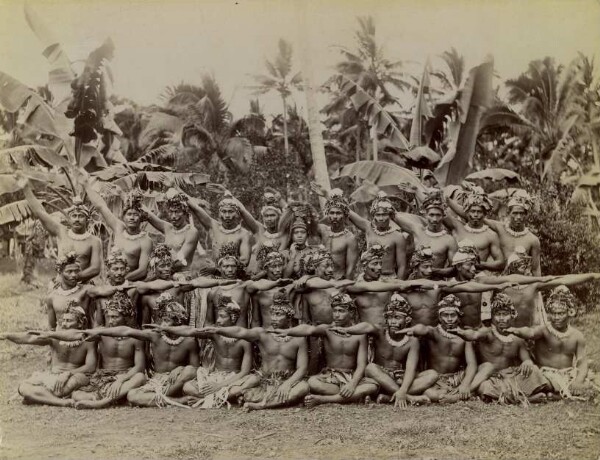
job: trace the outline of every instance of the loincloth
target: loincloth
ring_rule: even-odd
[[[161,373],[154,373],[150,379],[142,386],[137,390],[144,392],[155,392],[154,403],[160,407],[164,407],[173,403],[167,395],[168,392],[184,370],[184,366],[179,366],[169,372]]]
[[[214,408],[220,408],[227,404],[228,409],[230,405],[228,401],[229,397],[229,393],[232,386],[241,386],[249,379],[250,375],[247,375],[232,383],[221,388],[216,391],[201,398],[198,402],[194,403],[193,407],[198,407],[203,409]],[[196,379],[189,382],[194,385],[196,390],[199,391],[202,385],[210,383],[220,383],[234,376],[237,372],[221,371],[215,371],[209,372],[205,367],[199,367],[197,371],[197,375]]]
[[[112,383],[115,382],[118,376],[127,372],[128,371],[118,371],[114,370],[98,369],[90,378],[88,385],[80,388],[80,391],[96,394],[95,395],[98,400],[107,398],[109,389]]]
[[[386,368],[381,366],[377,364],[372,363],[372,365],[376,366],[379,370],[385,373],[391,378],[398,384],[402,383],[404,377],[405,371],[403,368]]]
[[[453,373],[440,374],[436,383],[432,386],[432,390],[448,392],[452,391],[459,387],[463,380],[465,376],[465,370],[461,370]]]
[[[277,391],[282,383],[289,379],[293,375],[293,371],[282,371],[267,373],[261,370],[257,370],[252,374],[260,378],[259,382],[257,386],[248,389],[243,392],[244,401],[255,403],[268,403],[277,402],[275,398]]]
[[[322,372],[314,377],[321,382],[335,385],[341,388],[343,386],[349,383],[352,379],[354,370],[350,369],[339,369],[325,368]],[[358,385],[371,384],[378,385],[376,381],[372,379],[367,377],[363,377],[358,383]]]
[[[553,392],[559,393],[562,398],[569,399],[578,399],[572,395],[570,388],[577,375],[577,368],[573,367],[558,369],[544,366],[539,369],[547,381]],[[588,370],[584,385],[596,392],[600,392],[600,375],[595,374],[592,370]]]
[[[205,324],[208,304],[207,303],[207,297],[209,289],[197,288],[183,293],[183,305],[188,313],[189,317],[189,325],[193,327],[203,327]],[[188,281],[194,279],[198,275],[190,271],[183,271],[174,274],[173,279],[176,281]]]
[[[23,382],[34,386],[40,386],[45,388],[54,394],[54,389],[57,381],[60,376],[63,372],[61,371],[57,372],[47,371],[35,371],[28,379]],[[72,374],[71,376],[77,375],[82,376],[86,376],[82,372],[77,374]],[[65,394],[66,395],[55,395],[60,397],[69,396]]]
[[[484,396],[497,400],[502,404],[521,404],[527,407],[528,403],[527,398],[543,389],[547,385],[546,381],[539,368],[534,367],[530,375],[526,377],[520,371],[520,367],[509,367],[493,374],[490,378],[482,383],[479,388],[479,392]]]

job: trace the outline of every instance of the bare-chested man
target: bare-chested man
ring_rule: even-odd
[[[200,204],[200,202],[188,197],[188,204],[191,211],[197,218],[200,223],[209,233],[212,243],[212,258],[216,262],[226,254],[231,254],[236,256],[239,260],[242,267],[246,267],[250,261],[251,249],[251,232],[241,227],[241,220],[239,202],[229,194],[225,194],[218,206],[219,219],[215,220],[210,215]]]
[[[492,301],[491,310],[492,315],[490,328],[483,327],[478,330],[465,330],[461,328],[457,328],[448,332],[454,333],[465,340],[478,342],[476,348],[480,364],[471,384],[472,392],[476,389],[482,397],[488,400],[497,400],[503,403],[527,405],[529,401],[536,401],[544,396],[539,393],[544,391],[547,386],[546,382],[540,370],[532,361],[525,341],[508,333],[507,329],[512,326],[513,321],[517,314],[511,299],[507,295],[500,293],[495,295]]]
[[[373,379],[380,386],[380,393],[377,399],[378,403],[393,402],[396,407],[407,408],[407,401],[415,404],[429,402],[428,398],[421,395],[425,390],[435,383],[438,377],[435,371],[427,370],[417,374],[417,366],[419,358],[419,339],[404,334],[403,330],[411,323],[411,308],[407,301],[398,294],[394,294],[385,306],[384,316],[385,320],[384,325],[375,325],[365,321],[350,327],[331,327],[330,331],[353,334],[372,334],[374,338],[374,360],[366,366],[365,375]]]
[[[391,217],[401,228],[412,235],[415,247],[424,246],[429,246],[433,254],[433,270],[432,274],[436,277],[441,277],[449,275],[453,271],[449,267],[451,261],[457,249],[457,244],[453,236],[448,233],[443,224],[443,220],[445,216],[445,205],[440,191],[433,192],[435,193],[430,193],[424,201],[421,208],[425,217],[403,212],[397,212]]]
[[[472,242],[478,251],[480,261],[477,268],[481,270],[487,270],[500,271],[504,267],[505,259],[504,255],[500,247],[500,241],[497,233],[486,224],[484,224],[484,220],[492,207],[491,202],[487,196],[482,192],[472,192],[468,195],[463,204],[464,214],[466,216],[467,224],[447,213],[444,221],[452,231],[456,241],[462,241],[466,239]],[[450,201],[451,208],[454,204]]]
[[[114,238],[113,247],[120,248],[126,256],[129,269],[125,279],[133,281],[146,279],[149,260],[153,245],[152,241],[146,232],[141,230],[141,226],[146,214],[142,211],[141,198],[141,191],[132,192],[123,202],[121,219],[114,215],[100,195],[93,187],[92,183],[86,180],[83,183],[89,200],[101,214],[108,226],[112,230]]]
[[[531,201],[527,193],[523,191],[520,193],[515,193],[508,203],[509,214],[507,223],[494,220],[488,218],[484,218],[484,224],[488,226],[498,234],[501,249],[506,260],[514,252],[516,247],[520,246],[524,248],[527,254],[532,257],[532,270],[534,276],[541,276],[540,259],[540,243],[539,238],[532,233],[525,225],[528,213],[531,207]],[[462,217],[468,217],[464,209],[454,202],[450,201],[453,210]]]
[[[199,238],[199,232],[192,223],[189,222],[189,216],[188,197],[182,193],[177,192],[171,188],[165,195],[169,223],[163,220],[146,208],[142,208],[146,215],[149,223],[159,231],[165,235],[164,243],[171,251],[174,261],[174,271],[178,272],[187,271],[192,263]]]
[[[95,277],[100,273],[102,261],[102,245],[100,239],[88,232],[88,226],[91,213],[89,209],[78,196],[73,198],[73,206],[67,210],[70,229],[63,225],[47,213],[41,203],[35,196],[27,179],[16,173],[19,178],[19,182],[23,187],[23,192],[30,208],[35,217],[38,218],[49,234],[57,238],[59,258],[68,253],[75,252],[80,268],[79,280],[85,283]]]
[[[261,361],[261,368],[253,373],[243,386],[243,393],[244,407],[248,410],[266,409],[293,405],[299,402],[307,395],[309,390],[305,378],[308,366],[308,356],[306,340],[301,338],[284,337],[274,331],[283,329],[288,330],[294,315],[294,310],[284,293],[276,296],[271,307],[271,327],[266,329],[262,327],[249,329],[234,327],[208,328],[207,332],[219,334],[228,337],[254,342],[258,345]]]
[[[199,365],[199,355],[197,342],[194,338],[174,337],[166,332],[136,329],[125,326],[112,327],[91,329],[83,332],[89,336],[88,340],[101,337],[132,338],[149,343],[151,352],[154,362],[154,368],[152,376],[143,386],[133,389],[127,393],[127,399],[132,405],[146,407],[161,407],[171,404],[187,403],[189,399],[183,396],[182,390],[185,383],[196,377],[196,369]],[[187,323],[188,315],[183,306],[167,294],[162,296],[157,303],[157,320],[161,326],[180,326]]]
[[[49,371],[43,372],[36,372],[19,386],[19,392],[27,402],[65,407],[73,406],[74,401],[69,397],[73,391],[89,383],[89,376],[96,370],[97,356],[95,344],[81,341],[75,342],[66,342],[46,336],[46,332],[40,333],[6,333],[0,334],[0,340],[8,340],[18,344],[45,346],[50,346],[52,351],[51,366]],[[80,330],[86,327],[87,320],[85,311],[72,299],[61,318],[61,330]]]
[[[436,282],[434,288],[429,290],[412,290],[402,294],[408,301],[412,308],[413,323],[429,326],[436,326],[438,321],[437,304],[442,297],[448,294],[454,294],[459,297],[463,306],[463,324],[468,327],[478,327],[481,323],[481,292],[506,289],[511,283],[492,285],[481,284],[474,281],[467,282],[467,277],[462,274],[470,274],[475,268],[461,267],[458,275],[459,281],[442,281]],[[411,259],[411,274],[408,279],[423,282],[431,277],[433,272],[433,253],[430,247],[420,247],[415,250]],[[476,259],[477,255],[475,250],[464,252],[467,248],[459,248],[452,261],[463,264],[462,256],[469,257],[464,262]]]
[[[214,368],[209,370],[205,367],[198,367],[196,378],[184,384],[183,393],[196,399],[192,406],[202,408],[219,408],[224,406],[241,395],[243,385],[248,381],[252,365],[252,352],[250,343],[244,340],[226,337],[200,329],[192,327],[175,327],[162,325],[154,329],[160,332],[165,332],[175,336],[208,339],[213,342],[215,360]],[[229,299],[222,297],[217,307],[217,316],[215,321],[216,327],[230,327],[235,325],[239,317],[240,311],[239,305]]]
[[[365,233],[367,247],[378,244],[386,248],[386,252],[383,259],[382,278],[396,278],[405,279],[406,275],[406,240],[400,231],[391,221],[391,219],[395,212],[394,206],[388,197],[382,191],[373,201],[370,208],[371,221],[363,218],[358,214],[349,209],[348,215],[349,219],[354,225]],[[327,195],[322,188],[315,183],[311,183],[311,187],[321,196]]]
[[[320,374],[312,376],[308,379],[310,393],[305,399],[306,407],[313,407],[320,404],[331,403],[347,403],[358,402],[377,392],[378,387],[375,381],[364,377],[367,363],[367,337],[363,335],[352,335],[331,330],[331,326],[348,327],[352,325],[352,318],[356,310],[356,306],[349,294],[339,293],[331,298],[331,305],[333,322],[329,324],[321,324],[317,326],[302,324],[290,329],[275,329],[284,336],[299,337],[318,336],[323,338],[326,358],[326,368],[322,370]]]
[[[468,399],[471,395],[471,384],[477,371],[477,361],[473,345],[454,334],[447,332],[456,329],[459,325],[462,314],[460,301],[454,294],[449,294],[438,303],[438,326],[416,325],[401,331],[407,334],[425,338],[426,349],[427,368],[436,373],[437,378],[432,386],[425,391],[425,395],[433,402],[440,402],[449,403]]]
[[[533,352],[535,361],[540,367],[542,373],[548,382],[550,392],[546,395],[552,399],[561,398],[572,398],[582,394],[589,390],[600,392],[600,378],[589,370],[586,349],[586,343],[583,334],[569,324],[570,318],[575,317],[576,313],[575,299],[566,286],[559,286],[553,290],[547,298],[545,306],[548,316],[549,323],[531,328],[527,327],[507,327],[507,332],[526,340],[534,340]]]
[[[72,393],[76,408],[87,408],[94,409],[107,407],[124,399],[129,391],[142,385],[147,381],[144,373],[146,365],[143,342],[135,338],[127,337],[103,337],[98,338],[98,350],[100,358],[101,367],[91,376],[89,384]],[[133,320],[134,309],[127,294],[120,292],[112,296],[111,300],[105,304],[105,315],[107,327],[113,327],[122,326]],[[59,330],[45,335],[62,340],[77,341],[83,339],[84,333],[66,330]]]

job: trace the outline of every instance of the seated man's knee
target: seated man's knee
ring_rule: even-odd
[[[22,397],[26,398],[30,396],[33,391],[33,385],[27,382],[24,382],[20,384],[18,388],[18,392]]]
[[[139,372],[138,371],[129,381],[131,386],[135,388],[136,388],[145,384],[147,380],[145,375],[143,373]]]
[[[126,396],[128,402],[134,405],[140,405],[142,402],[143,397],[142,399],[143,392],[138,389],[133,389],[128,392]]]
[[[187,381],[196,378],[197,374],[197,369],[194,367],[190,365],[186,366],[185,366],[181,374],[180,373],[180,378]]]
[[[378,369],[377,365],[373,363],[368,363],[365,369],[365,375],[366,377],[370,377],[372,378],[374,376]]]
[[[319,387],[321,382],[320,381],[317,377],[313,376],[312,376],[308,378],[307,383],[309,387],[311,390],[317,387]]]
[[[182,390],[183,394],[188,395],[196,395],[198,392],[198,388],[196,382],[190,381],[186,381],[188,382],[185,382],[182,388]]]
[[[429,369],[422,372],[417,376],[420,378],[424,378],[432,381],[436,381],[439,377],[439,373],[433,369]]]

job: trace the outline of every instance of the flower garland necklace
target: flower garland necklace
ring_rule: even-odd
[[[451,340],[459,338],[457,335],[452,334],[448,332],[439,324],[438,323],[437,328],[438,332],[444,337],[449,339]]]
[[[465,226],[464,227],[467,232],[476,234],[485,232],[486,231],[489,229],[489,226],[485,224],[482,226],[478,228],[471,227],[469,224],[465,224]]]
[[[269,332],[272,336],[272,338],[276,341],[285,343],[290,341],[292,338],[291,336],[285,335],[278,335],[274,332],[270,331]]]
[[[508,234],[509,233],[511,236],[516,237],[521,237],[527,235],[529,232],[529,230],[526,226],[523,230],[519,231],[516,231],[510,228],[509,224],[505,223],[504,227]]]
[[[330,238],[336,238],[344,235],[348,233],[350,231],[346,228],[345,228],[339,232],[333,232],[330,228],[330,230],[329,234]]]
[[[329,329],[331,330],[328,331],[340,337],[349,337],[350,335],[349,333],[345,332],[341,332],[334,330]]]
[[[219,228],[222,233],[227,234],[232,234],[240,230],[241,228],[241,223],[235,227],[231,229],[225,229],[222,224],[219,224]]]
[[[391,346],[396,347],[400,347],[404,345],[408,342],[409,338],[409,336],[408,335],[404,335],[402,339],[399,341],[392,339],[389,333],[389,330],[386,329],[385,334],[385,338],[386,340]]]
[[[181,336],[176,339],[172,339],[165,334],[166,333],[161,333],[161,338],[168,344],[172,346],[175,346],[181,344],[185,338],[186,337]]]
[[[171,231],[175,234],[179,234],[187,232],[190,227],[190,225],[189,223],[179,229],[176,229],[173,225],[173,230]]]
[[[77,234],[72,231],[72,229],[68,229],[67,235],[70,239],[78,241],[82,241],[88,239],[91,235],[92,234],[87,231],[82,234]]]
[[[59,345],[63,346],[67,348],[75,348],[80,346],[83,342],[83,340],[71,341],[61,341],[63,340],[59,341]]]
[[[492,331],[495,337],[500,341],[506,343],[510,343],[514,341],[514,337],[511,335],[503,335],[499,332],[495,326],[492,326]]]
[[[280,237],[280,232],[278,232],[272,233],[265,229],[263,233],[264,237],[268,239],[276,239]]]
[[[390,226],[385,230],[378,230],[375,225],[372,224],[371,226],[372,230],[376,235],[380,236],[384,236],[392,233],[395,229]]]
[[[552,335],[561,340],[564,339],[568,338],[571,334],[573,329],[569,324],[564,332],[559,331],[556,329],[548,322],[546,326],[548,330]]]
[[[123,233],[122,231],[122,236],[126,239],[131,241],[139,239],[147,235],[147,232],[145,231],[140,231],[139,233],[135,234],[130,234],[126,231],[124,231]]]
[[[237,341],[238,339],[236,338],[221,336],[222,341],[226,343],[231,344]]]
[[[439,237],[443,236],[447,234],[447,231],[443,228],[438,232],[434,232],[426,228],[425,231],[426,234],[431,237]]]
[[[66,297],[76,292],[81,288],[81,284],[78,283],[76,286],[70,289],[66,290],[61,287],[63,286],[58,286],[55,290],[55,294]]]

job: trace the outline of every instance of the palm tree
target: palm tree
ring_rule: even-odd
[[[453,46],[451,49],[445,51],[439,56],[445,65],[445,68],[435,70],[430,74],[438,79],[442,92],[454,91],[458,91],[462,84],[464,79],[465,69],[465,63],[464,58]]]
[[[302,78],[300,71],[292,75],[292,47],[290,43],[280,38],[278,45],[279,50],[274,62],[264,60],[269,75],[255,75],[254,78],[259,86],[252,86],[256,95],[265,94],[272,91],[278,92],[282,99],[283,108],[284,149],[287,157],[289,154],[289,148],[287,128],[287,119],[288,109],[287,100],[291,95],[292,89],[301,90]]]

